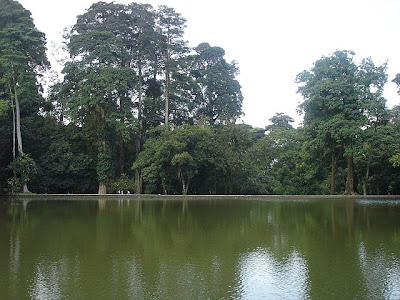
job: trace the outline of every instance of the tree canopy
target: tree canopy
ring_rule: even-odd
[[[63,66],[63,79],[51,85],[49,94],[43,95],[39,78],[48,68],[45,35],[36,29],[29,12],[16,1],[0,0],[0,132],[0,193],[26,191],[41,193],[113,193],[120,191],[135,193],[182,194],[400,194],[400,105],[388,109],[383,91],[387,81],[386,64],[376,65],[371,58],[356,61],[354,51],[343,50],[321,57],[310,68],[297,74],[298,92],[304,97],[298,108],[304,118],[302,124],[295,129],[293,116],[276,113],[264,129],[237,122],[242,115],[243,96],[238,78],[239,63],[226,61],[224,48],[205,42],[191,48],[185,38],[186,19],[172,7],[133,3],[126,4],[97,2],[76,18],[76,22],[65,34],[65,48],[69,56]],[[392,81],[400,87],[400,73]]]
[[[359,66],[353,60],[354,53],[350,51],[337,51],[330,56],[322,58],[316,62],[310,71],[304,71],[297,76],[297,80],[300,85],[299,90],[305,100],[299,107],[300,111],[304,113],[304,130],[317,144],[321,145],[323,151],[328,149],[333,157],[332,168],[335,160],[336,153],[342,154],[346,157],[347,165],[346,193],[353,194],[355,190],[354,185],[354,157],[355,145],[359,136],[363,134],[363,130],[375,122],[379,122],[382,114],[385,109],[385,100],[382,96],[383,88],[387,80],[386,65],[375,66],[371,59],[364,59]]]
[[[37,30],[32,20],[30,12],[25,9],[18,2],[10,0],[1,0],[0,2],[2,9],[0,15],[0,115],[6,118],[11,109],[12,126],[5,129],[2,133],[6,136],[10,134],[10,129],[12,128],[12,162],[9,167],[13,172],[13,178],[8,181],[14,191],[19,191],[23,186],[23,191],[28,191],[27,184],[30,174],[34,169],[35,162],[24,152],[22,126],[29,127],[33,125],[32,120],[43,106],[43,98],[39,95],[40,86],[38,82],[38,78],[49,66],[45,52],[46,48],[45,45],[46,41],[43,33]],[[1,147],[7,151],[9,147]],[[7,158],[7,152],[3,154]],[[5,161],[10,160],[9,156]]]

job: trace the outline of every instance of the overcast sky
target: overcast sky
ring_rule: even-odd
[[[296,75],[305,69],[310,69],[313,63],[322,56],[326,56],[337,50],[352,50],[356,52],[356,60],[371,57],[377,65],[388,61],[388,83],[385,89],[385,94],[389,108],[400,103],[400,99],[395,84],[390,81],[400,72],[400,0],[274,0],[246,0],[242,1],[230,0],[145,0],[137,3],[148,3],[156,7],[161,4],[172,7],[188,20],[185,38],[193,48],[203,41],[225,49],[227,61],[237,60],[240,71],[239,80],[244,98],[243,109],[245,115],[241,120],[256,127],[264,127],[275,113],[282,112],[294,117],[298,123],[301,119],[295,109],[302,100],[301,96],[296,93],[297,87],[295,80]],[[46,34],[49,44],[48,49],[52,51],[51,43],[60,44],[63,29],[74,24],[78,15],[84,13],[95,0],[17,0],[31,12],[37,28]],[[133,1],[121,0],[114,2],[129,3]]]

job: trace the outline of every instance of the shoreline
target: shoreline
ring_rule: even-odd
[[[32,193],[28,194],[20,193],[19,194],[9,195],[0,197],[0,199],[7,200],[47,200],[51,201],[70,200],[145,200],[325,200],[323,199],[330,200],[400,200],[400,195],[170,195],[148,194],[106,194],[102,195],[96,194],[36,194]]]

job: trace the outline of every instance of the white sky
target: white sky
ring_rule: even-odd
[[[296,112],[297,105],[302,101],[302,97],[296,93],[297,87],[295,80],[296,75],[305,69],[310,69],[313,63],[322,56],[331,54],[336,50],[352,50],[356,52],[358,61],[370,56],[377,65],[388,60],[388,83],[385,89],[385,94],[389,108],[400,103],[400,97],[397,93],[396,85],[391,81],[400,70],[400,0],[268,0],[196,0],[145,0],[139,1],[120,0],[114,2],[123,3],[137,2],[151,4],[155,7],[162,4],[172,7],[188,20],[185,38],[193,48],[203,41],[225,49],[227,61],[236,60],[240,69],[239,80],[244,98],[243,109],[245,116],[241,119],[246,123],[258,127],[264,127],[275,113],[282,112],[296,118],[296,125],[303,119]],[[37,28],[46,34],[51,52],[50,43],[60,44],[63,29],[74,24],[78,15],[84,13],[95,0],[17,0],[31,12]]]

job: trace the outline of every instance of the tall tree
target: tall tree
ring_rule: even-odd
[[[20,161],[26,161],[30,157],[24,157],[23,145],[21,127],[21,113],[22,107],[29,107],[31,102],[40,97],[38,93],[39,87],[38,80],[38,76],[48,68],[49,64],[46,56],[45,37],[43,33],[37,30],[31,17],[31,13],[25,9],[18,2],[11,0],[1,0],[0,5],[2,8],[0,12],[0,71],[1,77],[0,84],[2,88],[3,108],[5,99],[9,101],[11,105],[13,118],[13,157],[15,161],[17,153]],[[28,192],[27,182],[22,182],[24,192]],[[39,113],[32,105],[33,110],[27,113]],[[16,161],[13,165],[17,165]]]
[[[269,131],[271,131],[277,129],[291,129],[294,127],[289,123],[293,123],[294,121],[294,119],[289,116],[282,113],[276,113],[273,117],[268,120],[273,124],[266,126],[266,130]]]
[[[186,20],[172,8],[163,5],[158,8],[157,16],[158,29],[162,36],[160,46],[162,56],[161,57],[161,61],[165,78],[164,96],[165,102],[165,125],[168,129],[169,124],[170,104],[171,82],[171,76],[172,72],[176,71],[178,61],[187,53],[188,49],[185,41],[183,40],[184,30],[186,26]]]
[[[155,30],[155,13],[150,5],[131,3],[125,8],[124,16],[120,23],[121,33],[126,49],[128,49],[128,55],[129,66],[135,71],[137,78],[137,88],[136,92],[137,102],[137,132],[135,141],[136,159],[142,149],[144,133],[143,118],[145,90],[145,83],[153,79],[156,83],[156,78],[158,70],[158,59],[157,44],[160,39],[159,35]],[[135,169],[135,187],[136,193],[142,193],[142,176],[140,168]]]
[[[335,153],[343,147],[347,165],[347,175],[345,193],[354,194],[354,160],[353,162],[355,140],[360,136],[362,128],[369,125],[372,112],[385,101],[381,96],[387,77],[385,72],[386,65],[376,67],[370,59],[364,60],[359,66],[353,60],[354,53],[350,51],[337,51],[330,56],[324,57],[314,63],[313,68],[309,71],[304,71],[297,76],[297,82],[301,84],[299,91],[303,96],[305,100],[299,107],[304,114],[304,126],[306,131],[326,149],[330,149],[333,158]],[[333,172],[334,160],[332,160],[332,174]]]
[[[80,124],[86,129],[87,139],[97,157],[97,170],[100,194],[107,192],[107,184],[115,176],[116,166],[113,158],[112,139],[116,136],[112,133],[117,130],[123,135],[127,136],[126,132],[132,118],[131,112],[132,108],[131,96],[134,92],[134,88],[136,81],[136,74],[129,64],[129,55],[120,31],[119,20],[125,10],[125,6],[100,2],[95,4],[84,14],[78,17],[77,22],[72,28],[69,34],[68,47],[72,61],[67,63],[63,71],[65,76],[60,95],[67,111],[74,121]]]
[[[242,104],[243,98],[239,82],[235,78],[238,72],[235,62],[227,63],[224,57],[225,51],[219,47],[212,47],[207,43],[202,43],[195,48],[196,53],[193,58],[192,75],[195,79],[199,87],[199,93],[196,101],[195,114],[197,119],[205,118],[210,125],[219,124],[225,124],[234,122],[242,113]]]

